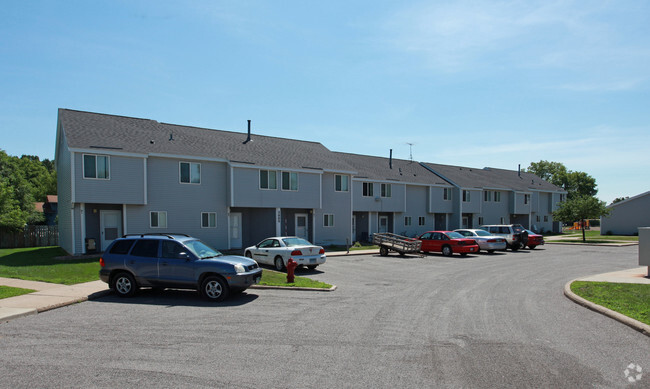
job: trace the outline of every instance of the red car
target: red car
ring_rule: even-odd
[[[421,235],[418,239],[422,241],[421,251],[426,253],[429,252],[442,252],[443,255],[450,256],[454,253],[459,253],[462,257],[470,253],[477,253],[479,250],[479,246],[473,239],[467,238],[456,232],[450,231],[430,231]]]
[[[534,249],[536,246],[540,245],[544,245],[544,240],[542,235],[534,233],[533,231],[527,230],[526,231],[528,234],[528,240],[527,245],[530,249]]]

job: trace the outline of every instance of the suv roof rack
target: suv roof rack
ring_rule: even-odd
[[[144,233],[142,234],[126,234],[121,237],[125,238],[131,236],[137,236],[141,237],[148,236],[165,236],[169,238],[170,239],[174,239],[174,235],[179,236],[190,237],[190,235],[179,233]]]

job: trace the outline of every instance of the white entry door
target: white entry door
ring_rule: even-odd
[[[117,210],[100,210],[100,223],[101,245],[101,251],[103,251],[116,239],[122,235],[121,211]]]
[[[242,218],[242,213],[231,213],[229,217],[230,231],[230,244],[232,249],[238,248],[242,248],[242,230],[241,226]]]
[[[308,215],[306,214],[296,214],[295,217],[295,236],[303,238],[309,241],[308,236]]]
[[[379,216],[379,233],[384,233],[388,232],[388,217],[386,216]]]

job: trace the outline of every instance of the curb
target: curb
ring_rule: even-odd
[[[327,292],[331,292],[337,289],[337,286],[335,285],[328,289],[320,288],[297,287],[278,286],[260,285],[253,285],[248,288],[251,289],[272,289],[289,290],[308,291]]]
[[[580,305],[618,321],[636,330],[649,337],[650,337],[650,325],[641,322],[617,312],[587,300],[577,295],[570,290],[570,285],[578,279],[574,279],[565,284],[564,289],[564,295],[571,300]]]
[[[38,310],[35,308],[2,308],[2,310],[8,311],[12,313],[4,313],[0,319],[0,323],[5,323],[15,319],[37,314]]]
[[[551,244],[568,245],[577,246],[575,245],[584,246],[594,246],[615,247],[624,247],[638,245],[638,242],[626,243],[592,243],[572,242],[574,243],[561,241],[545,241],[545,244]]]

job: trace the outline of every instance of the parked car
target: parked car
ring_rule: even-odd
[[[481,229],[456,229],[455,232],[457,232],[465,237],[470,238],[476,241],[479,246],[480,250],[485,250],[489,253],[493,253],[497,250],[506,250],[507,244],[505,238],[498,236],[493,235],[486,231]]]
[[[446,256],[450,256],[454,253],[459,253],[462,257],[470,253],[477,253],[479,250],[479,246],[473,239],[467,238],[457,232],[449,231],[430,231],[423,234],[418,237],[422,242],[421,251],[426,253],[431,252],[440,252]]]
[[[537,234],[530,230],[526,230],[528,237],[527,246],[531,249],[535,249],[537,246],[546,244],[545,243],[543,237],[543,235]]]
[[[525,229],[520,224],[512,224],[508,225],[482,225],[478,228],[485,230],[491,234],[504,237],[507,243],[507,248],[509,248],[513,251],[517,251],[518,249],[526,246],[528,237]]]
[[[231,293],[240,292],[259,282],[263,271],[254,260],[240,256],[226,256],[197,239],[187,235],[171,234],[144,234],[134,235],[130,234],[113,241],[100,258],[100,279],[105,282],[121,297],[132,297],[140,287],[191,289],[198,290],[207,300],[222,301]]]
[[[288,260],[292,258],[297,262],[299,266],[305,266],[310,269],[314,269],[326,261],[326,255],[323,247],[314,245],[302,238],[293,236],[294,237],[273,237],[265,239],[258,244],[245,249],[245,256],[253,259],[260,263],[274,266],[279,271],[285,270]]]

